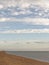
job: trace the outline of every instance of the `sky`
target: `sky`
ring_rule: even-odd
[[[0,50],[9,51],[49,51],[49,0],[0,0]]]

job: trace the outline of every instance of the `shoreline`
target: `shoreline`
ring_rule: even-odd
[[[11,54],[7,54],[6,52],[2,51],[0,51],[0,65],[36,65],[36,64],[39,65],[49,65],[49,63],[47,62],[43,62],[36,60],[24,57],[20,56],[13,55]],[[1,64],[1,62],[2,62],[2,63]],[[6,64],[4,64],[4,63],[5,63]]]

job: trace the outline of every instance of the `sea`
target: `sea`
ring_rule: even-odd
[[[46,62],[49,62],[49,51],[6,51],[6,53],[18,56],[20,56],[33,59]]]

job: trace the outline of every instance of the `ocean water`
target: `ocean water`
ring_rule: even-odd
[[[49,51],[7,51],[8,54],[11,54],[19,56],[25,57],[37,60],[47,62],[49,62]]]

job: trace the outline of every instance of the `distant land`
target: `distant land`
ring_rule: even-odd
[[[38,61],[36,60],[23,57],[10,54],[5,53],[7,52],[1,51],[0,52],[0,65],[49,65],[49,63],[45,62]]]

